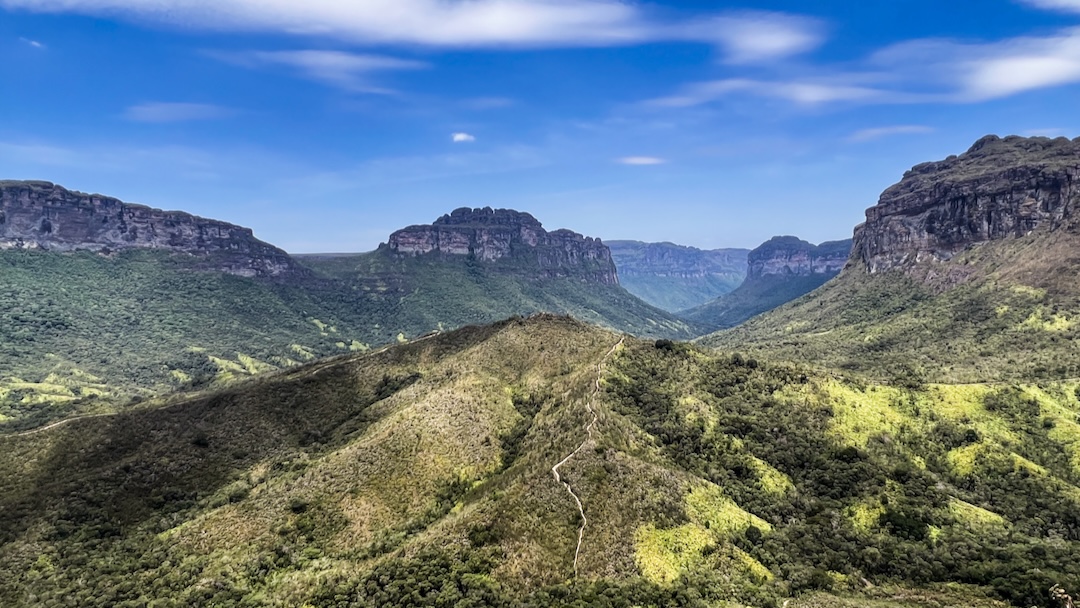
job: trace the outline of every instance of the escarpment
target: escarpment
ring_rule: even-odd
[[[975,143],[966,153],[940,161],[921,164],[908,171],[900,182],[885,190],[877,204],[866,211],[866,222],[855,229],[853,260],[873,273],[907,267],[924,262],[946,261],[973,244],[1023,236],[1035,231],[1050,231],[1075,227],[1075,209],[1080,199],[1080,140],[987,136]]]
[[[564,229],[548,231],[530,214],[513,210],[485,208],[480,209],[460,208],[428,225],[414,225],[394,232],[382,247],[393,254],[414,256],[425,255],[465,256],[479,263],[530,270],[538,277],[578,277],[590,282],[618,285],[618,276],[609,248],[599,240]]]
[[[243,276],[275,276],[302,271],[283,250],[255,238],[251,229],[175,211],[167,211],[123,202],[115,198],[72,191],[48,182],[34,181],[0,181],[0,249],[38,249],[64,252],[87,251],[107,252],[137,248],[166,250],[202,257],[206,268]]]

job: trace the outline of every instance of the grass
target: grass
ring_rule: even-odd
[[[123,409],[131,401],[179,389],[219,387],[229,382],[327,356],[367,350],[375,345],[406,341],[434,331],[544,311],[572,313],[594,323],[643,335],[690,337],[689,325],[636,299],[620,287],[587,283],[577,276],[540,278],[530,268],[513,264],[484,264],[442,257],[396,258],[383,251],[326,261],[308,260],[315,273],[273,282],[198,270],[189,256],[149,250],[132,250],[105,256],[84,252],[0,251],[0,270],[5,278],[0,295],[0,411],[6,429],[30,428],[61,416],[104,408]],[[46,378],[57,373],[68,379],[63,383],[50,382]]]

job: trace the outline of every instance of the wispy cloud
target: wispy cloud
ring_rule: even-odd
[[[385,94],[393,93],[393,89],[377,86],[371,82],[371,75],[378,72],[425,69],[429,67],[428,63],[379,55],[350,53],[339,51],[305,49],[285,51],[206,52],[210,56],[238,66],[252,68],[268,66],[284,66],[299,71],[303,76],[333,86],[354,92]]]
[[[151,102],[130,106],[125,110],[124,117],[132,121],[150,123],[167,123],[217,119],[226,117],[234,113],[232,109],[211,104],[167,102]]]
[[[489,110],[505,108],[515,105],[515,100],[504,97],[479,97],[464,100],[459,104],[466,109],[483,111],[484,110]]]
[[[45,49],[46,45],[37,40],[29,39],[24,37],[20,37],[19,40],[25,44],[38,49]]]
[[[1018,37],[985,43],[963,43],[950,40],[924,39],[905,42],[884,48],[857,62],[837,66],[824,65],[796,68],[793,75],[780,78],[764,72],[761,77],[732,78],[686,84],[670,95],[647,101],[647,106],[690,107],[721,101],[734,95],[778,99],[805,106],[833,104],[977,103],[1041,89],[1080,83],[1080,28],[1070,28],[1045,36]]]
[[[1080,12],[1080,0],[1020,0],[1024,3],[1040,9],[1054,10],[1070,12]]]
[[[648,166],[666,164],[666,160],[658,157],[642,156],[629,156],[616,159],[617,163],[625,165],[638,166]]]
[[[648,105],[674,107],[691,107],[717,101],[735,94],[742,94],[784,100],[804,105],[813,105],[834,102],[863,102],[870,101],[885,94],[883,90],[836,81],[822,80],[774,81],[743,79],[725,79],[689,84],[671,96],[648,101]]]
[[[892,136],[901,135],[927,134],[934,132],[934,128],[923,125],[896,125],[882,127],[868,128],[856,131],[847,138],[848,141],[858,143],[872,141]]]
[[[350,2],[339,0],[259,0],[77,0],[0,0],[0,6],[42,12],[68,12],[110,17],[117,16],[184,27],[217,30],[277,32],[372,44],[402,44],[444,47],[564,47],[613,46],[676,40],[718,44],[727,52],[729,61],[742,63],[785,56],[811,49],[820,41],[820,29],[815,22],[781,13],[758,13],[700,14],[688,20],[668,20],[645,5],[617,0],[369,0]]]
[[[457,143],[470,143],[476,141],[476,137],[468,133],[462,132],[456,132],[451,135],[452,142]]]

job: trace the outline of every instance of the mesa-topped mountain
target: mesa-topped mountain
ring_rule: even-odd
[[[702,304],[731,291],[745,279],[748,249],[727,249],[705,250],[666,242],[652,243],[628,240],[607,241],[619,274],[620,283],[630,292],[649,303],[673,313]]]
[[[0,300],[0,425],[30,426],[68,413],[116,409],[130,400],[180,388],[205,388],[325,356],[357,351],[438,331],[540,312],[568,313],[596,324],[641,335],[688,339],[698,334],[689,324],[632,296],[621,288],[607,248],[600,241],[565,230],[547,231],[529,214],[505,210],[460,210],[427,227],[412,227],[395,233],[375,252],[345,256],[292,258],[279,249],[255,239],[249,229],[177,212],[165,212],[101,196],[81,194],[44,182],[4,182],[0,192],[1,265],[4,279]]]
[[[115,198],[72,191],[48,182],[38,181],[0,181],[0,249],[36,249],[63,252],[82,250],[104,252],[132,249],[153,249],[190,254],[203,258],[200,265],[240,276],[274,276],[301,271],[286,252],[254,237],[251,229],[176,211],[167,211],[123,202]]]
[[[824,242],[817,246],[793,236],[776,236],[749,253],[745,280],[733,291],[699,307],[680,312],[680,316],[712,330],[732,327],[756,315],[774,308],[812,291],[837,275],[847,262],[852,246],[852,240]]]
[[[1080,199],[1080,140],[1010,137],[1002,139],[992,135],[980,139],[965,153],[942,161],[920,164],[905,173],[902,181],[884,191],[877,205],[866,211],[866,223],[855,229],[855,250],[857,259],[872,273],[896,268],[909,269],[920,262],[948,260],[976,243],[1024,236],[1036,230],[1049,231],[1075,224],[1075,207]]]
[[[443,215],[430,225],[415,225],[397,231],[390,235],[386,246],[395,253],[417,255],[436,253],[454,256],[470,256],[482,262],[504,262],[536,269],[536,278],[575,276],[593,282],[611,285],[620,283],[610,250],[599,240],[565,229],[548,232],[532,215],[514,210],[485,208],[460,208],[447,215]]]
[[[1062,378],[1080,376],[1080,356],[1069,346],[1078,337],[1076,320],[1080,320],[1080,286],[1075,279],[1080,270],[1080,238],[1075,211],[1080,201],[1080,140],[987,136],[961,155],[915,167],[897,184],[885,190],[877,204],[866,211],[866,222],[856,228],[851,260],[837,279],[809,296],[730,331],[704,338],[705,344],[743,348],[789,359],[808,360],[894,378],[970,381],[1024,377]]]

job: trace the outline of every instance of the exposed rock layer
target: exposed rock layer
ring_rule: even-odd
[[[0,249],[26,248],[59,251],[87,250],[104,252],[135,248],[162,249],[205,257],[207,267],[243,276],[273,276],[300,271],[286,252],[255,238],[251,229],[175,211],[164,211],[99,195],[71,191],[48,182],[32,181],[0,181]]]
[[[1080,196],[1080,140],[988,136],[979,140],[965,154],[916,166],[906,173],[901,181],[883,192],[877,205],[866,210],[866,222],[855,229],[853,260],[861,263],[871,272],[910,267],[919,262],[948,260],[960,251],[975,243],[1021,236],[1037,230],[1054,230],[1071,224]]]
[[[609,248],[599,240],[564,229],[549,232],[530,214],[511,210],[486,207],[481,209],[460,208],[428,225],[410,226],[392,233],[386,246],[393,253],[407,255],[438,254],[456,256],[468,256],[480,262],[510,264],[527,267],[540,276],[577,276],[586,280],[606,284],[618,284],[617,272]]]
[[[793,236],[776,236],[749,253],[748,257],[747,282],[771,275],[790,276],[835,275],[843,268],[848,259],[853,243],[849,240],[824,242],[817,246]]]

